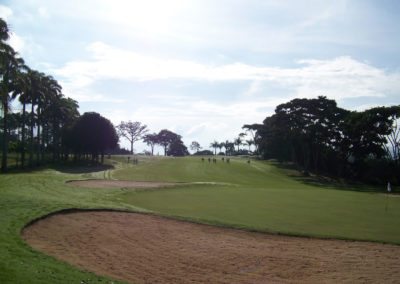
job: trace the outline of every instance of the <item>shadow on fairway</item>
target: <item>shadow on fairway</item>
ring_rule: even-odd
[[[326,176],[311,174],[305,174],[300,171],[295,165],[291,164],[287,164],[276,162],[272,162],[277,168],[281,169],[284,174],[290,177],[307,185],[315,186],[321,188],[341,190],[352,191],[365,192],[386,193],[386,185],[381,186],[364,184],[363,183],[350,180],[339,179]]]
[[[50,168],[58,171],[63,173],[78,174],[90,173],[95,172],[99,172],[114,169],[114,165],[104,164],[93,163],[87,162],[88,163],[82,162],[76,163],[72,162],[68,162],[68,163],[52,165],[51,164]]]

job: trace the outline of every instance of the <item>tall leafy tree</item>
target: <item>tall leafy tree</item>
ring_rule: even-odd
[[[52,76],[46,75],[43,81],[43,99],[41,112],[41,116],[39,120],[42,127],[41,143],[40,150],[40,160],[43,161],[46,148],[53,144],[54,147],[53,139],[52,134],[54,134],[53,130],[54,126],[57,122],[57,113],[60,107],[60,103],[63,96],[61,92],[61,87],[58,83]]]
[[[22,106],[22,111],[20,127],[21,129],[21,167],[24,168],[25,164],[26,142],[27,124],[28,126],[27,116],[27,112],[26,107],[29,102],[28,92],[30,84],[28,73],[29,69],[26,65],[24,69],[23,67],[23,72],[20,72],[17,78],[16,83],[16,94],[13,96],[19,95],[18,98]]]
[[[173,156],[185,156],[189,154],[189,153],[186,146],[184,145],[183,141],[179,138],[174,140],[168,146],[167,154]]]
[[[9,33],[9,29],[7,23],[3,20],[5,19],[0,18],[0,41],[2,45],[6,40],[8,40],[10,35]]]
[[[240,150],[240,146],[243,144],[242,138],[240,135],[234,139],[234,143],[237,147],[237,152],[241,151]]]
[[[42,103],[44,99],[45,93],[43,83],[45,74],[35,70],[28,70],[29,83],[29,87],[27,95],[27,99],[31,106],[29,122],[30,120],[30,132],[29,163],[30,167],[34,165],[34,155],[36,151],[36,164],[40,163],[39,162],[40,154],[40,122]],[[37,136],[35,140],[34,130],[36,129]]]
[[[16,85],[15,83],[21,68],[24,64],[23,59],[19,57],[17,52],[14,51],[12,47],[7,44],[4,40],[8,38],[7,34],[8,30],[7,26],[4,21],[0,21],[0,27],[1,37],[0,44],[0,94],[1,106],[3,113],[3,137],[2,154],[1,169],[4,173],[7,169],[8,143],[8,124],[7,122],[10,105],[10,103],[13,98],[11,95],[13,92]]]
[[[159,145],[163,146],[164,150],[164,155],[167,156],[168,152],[168,148],[174,141],[182,139],[181,138],[181,136],[169,130],[165,129],[164,129],[160,131],[157,136],[158,142]]]
[[[214,149],[214,155],[218,154],[217,153],[217,149],[219,146],[219,142],[215,140],[210,144],[210,147]]]
[[[190,146],[190,149],[196,152],[197,152],[202,148],[199,143],[200,142],[194,141],[193,140]]]
[[[373,115],[381,119],[374,123],[379,125],[384,128],[388,131],[384,131],[379,134],[386,142],[382,144],[387,157],[389,158],[397,164],[399,163],[400,155],[400,105],[396,106],[386,107],[379,107],[368,110],[373,113]]]
[[[144,142],[151,147],[151,155],[154,155],[154,148],[159,142],[158,138],[158,134],[156,133],[152,133],[150,134],[146,134],[143,138],[143,142]]]
[[[256,124],[246,124],[242,126],[242,130],[243,128],[247,134],[249,134],[253,141],[253,145],[255,146],[255,153],[258,154],[259,150],[259,145],[261,141],[261,138],[259,130],[261,129],[262,125],[263,124],[258,124],[254,123]]]
[[[80,116],[71,129],[68,134],[67,144],[74,152],[76,157],[87,154],[91,155],[92,161],[97,161],[99,154],[101,157],[101,162],[103,162],[105,150],[117,148],[118,140],[118,135],[113,125],[109,120],[94,112],[88,112]]]
[[[44,110],[43,115],[47,125],[47,139],[48,147],[52,146],[51,147],[53,154],[53,161],[59,159],[61,155],[62,149],[62,129],[71,125],[79,118],[78,103],[74,100],[70,98],[66,98],[61,95],[59,96],[54,96],[50,104],[48,104]]]
[[[133,154],[133,146],[135,142],[143,138],[143,137],[148,131],[147,126],[138,122],[127,121],[127,122],[122,121],[118,126],[117,124],[117,131],[119,136],[122,137],[126,138],[130,143],[130,148],[131,154]]]
[[[227,139],[224,143],[225,151],[226,155],[231,155],[233,154],[235,149],[234,148],[235,144],[232,142],[228,140]]]
[[[246,139],[248,140],[245,140],[246,144],[248,147],[249,154],[251,151],[251,146],[254,145],[254,140],[250,139]]]

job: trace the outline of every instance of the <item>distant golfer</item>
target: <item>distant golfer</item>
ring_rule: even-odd
[[[390,194],[391,190],[391,186],[390,182],[388,182],[387,186],[387,190]]]

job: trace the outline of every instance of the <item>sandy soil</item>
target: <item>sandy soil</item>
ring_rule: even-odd
[[[80,187],[97,188],[155,188],[168,187],[172,186],[177,185],[177,183],[167,182],[158,182],[136,181],[113,180],[92,179],[87,180],[76,180],[68,181],[67,184],[74,186]]]
[[[34,248],[77,266],[95,273],[134,283],[311,283],[335,283],[339,282],[356,283],[400,283],[400,246],[386,245],[373,243],[291,237],[263,234],[196,224],[168,219],[151,215],[117,212],[94,211],[53,215],[35,223],[23,230],[23,238]]]

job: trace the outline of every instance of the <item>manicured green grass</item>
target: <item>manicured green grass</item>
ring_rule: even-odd
[[[20,237],[20,230],[31,220],[57,210],[69,208],[116,208],[137,211],[152,211],[162,215],[168,215],[208,223],[254,230],[276,232],[299,235],[333,237],[379,241],[400,244],[400,197],[388,197],[384,194],[373,192],[357,192],[364,187],[354,187],[352,192],[345,187],[336,188],[332,186],[314,186],[289,177],[288,172],[269,163],[254,161],[249,165],[244,159],[232,159],[230,164],[223,163],[219,160],[216,164],[201,161],[199,157],[180,158],[153,158],[139,157],[139,165],[126,164],[126,157],[113,157],[108,163],[114,165],[116,169],[112,171],[108,168],[97,168],[98,172],[93,172],[89,169],[64,166],[24,173],[0,174],[0,283],[110,283],[111,280],[85,272],[31,249]],[[175,188],[154,190],[102,189],[75,188],[65,184],[65,180],[85,178],[112,178],[138,180],[188,182],[211,182],[215,184],[206,184],[180,185]]]
[[[202,185],[168,190],[125,192],[123,199],[127,202],[163,214],[182,217],[205,222],[262,231],[275,232],[297,235],[351,239],[396,243],[400,244],[400,197],[388,197],[384,194],[376,192],[361,192],[372,188],[352,187],[316,186],[302,182],[288,176],[287,172],[265,162],[253,161],[249,164],[243,159],[233,159],[229,165],[220,161],[215,164],[201,161],[197,158],[190,157],[183,159],[147,159],[137,166],[116,171],[113,176],[120,179],[163,181],[201,181],[228,183],[232,185]],[[383,184],[382,193],[386,189]]]

